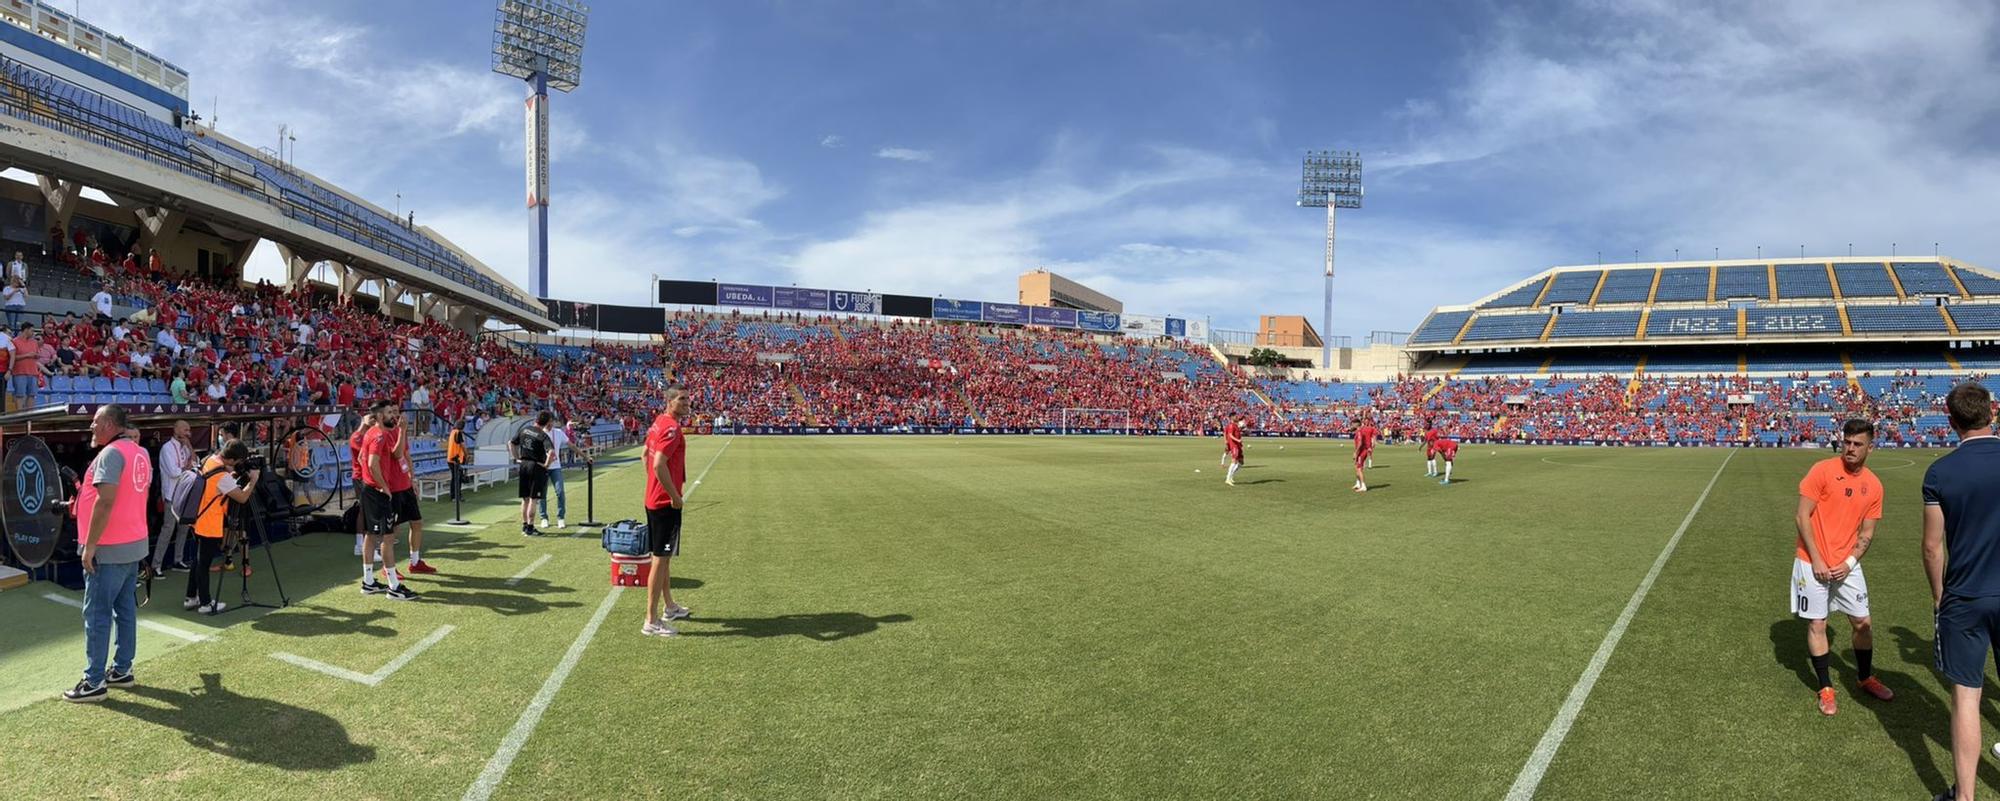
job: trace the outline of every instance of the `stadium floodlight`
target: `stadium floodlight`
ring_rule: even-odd
[[[1326,233],[1324,273],[1325,301],[1321,334],[1323,347],[1323,367],[1331,367],[1333,343],[1331,328],[1335,243],[1335,213],[1338,208],[1360,209],[1362,205],[1362,159],[1357,151],[1315,150],[1306,152],[1302,162],[1301,182],[1297,202],[1299,207],[1322,207],[1326,209]]]
[[[532,298],[551,297],[548,285],[549,118],[547,102],[550,86],[566,93],[577,88],[581,79],[581,59],[589,13],[588,6],[576,0],[499,0],[493,32],[492,70],[527,82],[530,90],[526,101],[526,142],[527,204],[531,212],[530,241],[530,288]]]

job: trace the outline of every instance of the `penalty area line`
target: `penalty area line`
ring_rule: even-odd
[[[1506,795],[1507,801],[1528,801],[1533,798],[1542,780],[1613,653],[1659,575],[1737,450],[1732,448],[1638,586],[1566,698],[1558,713],[1547,729]]]

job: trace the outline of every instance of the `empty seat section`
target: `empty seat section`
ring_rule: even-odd
[[[1884,332],[1947,331],[1944,322],[1934,305],[1927,303],[1919,305],[1849,305],[1847,313],[1851,328],[1855,333],[1872,332]]]
[[[1630,337],[1636,334],[1641,315],[1638,311],[1573,311],[1558,315],[1550,339],[1620,337]]]
[[[1590,271],[1560,273],[1553,277],[1548,293],[1543,298],[1543,305],[1561,303],[1579,303],[1588,302],[1596,287],[1602,271],[1592,270]]]
[[[1649,295],[1656,270],[1649,268],[1640,269],[1610,269],[1597,298],[1598,304],[1627,303],[1635,303],[1644,302]]]
[[[1889,278],[1886,268],[1881,263],[1843,263],[1835,265],[1835,274],[1843,297],[1892,297],[1896,295],[1895,289]]]
[[[1438,311],[1431,314],[1411,335],[1407,341],[1412,344],[1427,344],[1448,343],[1452,341],[1473,313],[1469,311]]]
[[[1538,340],[1549,319],[1548,313],[1527,313],[1525,314],[1483,315],[1475,319],[1463,342],[1519,340]]]
[[[1948,311],[1960,331],[2000,331],[2000,305],[1981,305],[1960,304],[1948,306]]]
[[[1658,290],[1654,297],[1656,302],[1686,301],[1706,301],[1708,296],[1709,269],[1704,267],[1662,269]]]
[[[1756,298],[1761,299],[1770,299],[1770,283],[1766,265],[1749,265],[1747,266],[1725,266],[1717,268],[1715,295],[1716,300]]]
[[[1996,277],[1970,269],[1959,268],[1954,270],[1960,281],[1973,296],[2000,296],[2000,277]]]
[[[1544,277],[1539,277],[1484,304],[1481,308],[1497,308],[1526,307],[1534,304],[1548,278]]]
[[[1748,337],[1769,336],[1786,336],[1802,334],[1842,334],[1842,329],[1837,307],[1784,307],[1754,308],[1746,310],[1746,333]]]
[[[1656,310],[1652,312],[1647,324],[1646,336],[1650,338],[1663,337],[1734,337],[1737,331],[1735,311],[1730,310],[1686,309],[1682,310]]]
[[[1736,350],[1720,351],[1710,348],[1698,348],[1664,349],[1648,354],[1648,372],[1668,372],[1712,374],[1719,373],[1735,373],[1738,368],[1738,356]]]
[[[1783,264],[1776,266],[1779,299],[1832,298],[1833,295],[1824,264]]]
[[[1958,295],[1958,290],[1943,267],[1939,263],[1924,262],[1922,263],[1898,263],[1893,266],[1897,277],[1906,295]]]

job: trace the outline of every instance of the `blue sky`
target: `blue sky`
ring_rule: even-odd
[[[1320,314],[1321,214],[1293,206],[1299,157],[1306,148],[1351,147],[1368,159],[1368,207],[1341,217],[1334,335],[1410,330],[1433,304],[1466,302],[1551,265],[1685,256],[1814,254],[1942,252],[1999,267],[2000,9],[1989,2],[1524,3],[1233,2],[808,2],[603,0],[594,4],[581,89],[554,97],[553,294],[587,301],[641,303],[653,275],[1010,300],[1017,273],[1045,265],[1125,300],[1130,311],[1209,317],[1221,328],[1251,328],[1261,313]],[[273,141],[280,123],[298,129],[297,163],[387,207],[401,206],[525,287],[521,83],[488,72],[492,3],[194,1],[171,4],[85,2],[84,16],[190,70],[196,109],[252,145]]]

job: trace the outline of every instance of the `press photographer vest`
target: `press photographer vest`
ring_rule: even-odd
[[[128,543],[146,539],[148,535],[147,508],[147,493],[153,479],[152,463],[146,451],[131,440],[121,438],[107,445],[96,459],[103,459],[106,452],[116,450],[124,459],[124,468],[114,487],[114,500],[108,521],[98,542],[99,547]],[[80,482],[76,506],[79,542],[87,542],[94,519],[99,490],[90,480],[96,466],[95,460]]]

